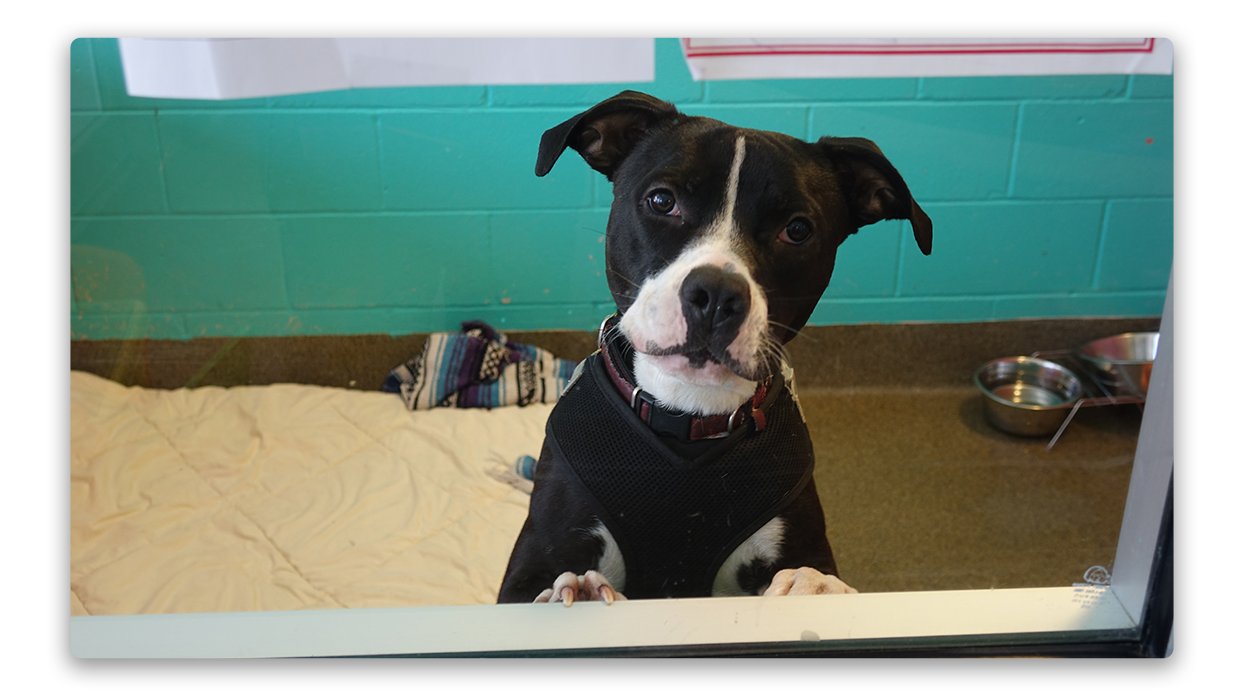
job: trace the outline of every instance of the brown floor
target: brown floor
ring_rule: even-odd
[[[981,399],[971,384],[974,369],[992,358],[1075,347],[1093,339],[1127,331],[1157,330],[1158,318],[1019,321],[993,323],[874,325],[808,328],[788,347],[818,457],[817,484],[842,577],[862,592],[1069,585],[1080,581],[1091,565],[1112,566],[1141,415],[1136,405],[1083,409],[1050,452],[1044,449],[1048,439],[1007,436],[986,424]],[[417,354],[427,335],[366,337],[209,338],[187,341],[76,341],[71,344],[71,366],[127,384],[163,388],[296,382],[376,391],[390,369]],[[541,346],[566,359],[581,359],[593,350],[593,335],[587,332],[513,332],[509,339]]]
[[[979,394],[972,388],[920,389],[808,390],[801,395],[818,458],[816,479],[842,578],[862,591],[888,591],[1063,586],[1083,581],[1084,572],[1094,565],[1112,566],[1140,420],[1137,406],[1083,409],[1052,449],[1045,451],[1046,440],[1007,436],[986,424]]]

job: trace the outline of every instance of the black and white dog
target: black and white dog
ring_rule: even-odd
[[[884,219],[908,219],[922,253],[931,253],[932,223],[912,198],[903,179],[873,142],[859,138],[822,138],[816,143],[682,114],[671,104],[628,90],[545,132],[535,167],[538,177],[547,174],[567,146],[613,183],[614,197],[605,240],[607,280],[619,311],[600,328],[601,350],[583,362],[549,418],[527,519],[514,547],[499,595],[501,603],[709,596],[854,593],[838,575],[812,475],[812,448],[782,348],[807,321],[830,279],[838,246],[861,227]]]

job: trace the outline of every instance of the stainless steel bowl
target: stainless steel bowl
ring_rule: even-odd
[[[1159,332],[1138,332],[1117,335],[1100,339],[1085,345],[1078,352],[1079,357],[1093,367],[1103,384],[1117,394],[1145,396],[1149,386],[1150,376],[1159,344]]]
[[[1082,383],[1072,371],[1056,363],[1027,356],[999,358],[984,364],[975,372],[974,381],[983,396],[987,420],[996,427],[1009,433],[1026,436],[1039,436],[1053,433],[1062,425],[1073,406],[1083,395]]]

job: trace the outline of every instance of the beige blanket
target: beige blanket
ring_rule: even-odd
[[[538,455],[550,406],[409,411],[396,395],[300,385],[166,390],[128,388],[85,372],[71,373],[71,613],[91,615],[485,604],[494,602],[510,549],[526,515],[529,495],[493,477],[522,454]]]

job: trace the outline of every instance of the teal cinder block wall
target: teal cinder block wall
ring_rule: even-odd
[[[823,135],[866,136],[880,144],[935,223],[934,255],[920,255],[907,222],[885,222],[865,228],[841,247],[834,279],[812,318],[812,324],[973,321],[1039,318],[1160,315],[1173,254],[1173,85],[1171,76],[1102,76],[798,80],[694,82],[675,39],[658,40],[654,84],[368,89],[222,102],[133,98],[126,94],[116,40],[80,38],[71,44],[71,212],[72,338],[85,339],[427,332],[456,330],[463,320],[482,319],[502,329],[592,329],[613,307],[603,276],[603,237],[610,199],[609,184],[571,153],[542,179],[532,173],[542,131],[625,88],[638,89],[674,102],[684,111],[813,140]]]

